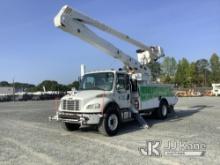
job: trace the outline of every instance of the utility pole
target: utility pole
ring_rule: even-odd
[[[14,77],[13,80],[13,102],[15,102],[15,88]]]

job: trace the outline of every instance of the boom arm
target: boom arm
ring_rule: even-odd
[[[141,73],[147,76],[151,75],[150,69],[147,67],[142,65],[147,63],[146,61],[141,64],[137,60],[126,54],[122,51],[109,42],[97,35],[86,26],[86,24],[93,26],[103,31],[115,36],[140,48],[142,52],[147,52],[148,56],[144,56],[147,57],[147,61],[152,61],[152,59],[155,61],[162,56],[163,56],[163,52],[161,48],[159,47],[149,47],[145,45],[140,42],[133,39],[128,36],[97,21],[85,15],[78,12],[78,11],[74,10],[67,6],[64,6],[57,15],[54,20],[54,23],[56,27],[60,28],[65,31],[80,38],[85,41],[100,49],[108,54],[124,63],[124,64],[128,70],[137,73]]]

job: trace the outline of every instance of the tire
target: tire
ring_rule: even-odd
[[[104,115],[103,119],[102,119],[98,128],[99,132],[106,136],[113,136],[117,134],[119,127],[120,123],[119,116],[116,110],[116,107],[108,107]]]
[[[168,110],[168,104],[164,101],[163,100],[160,104],[160,106],[156,111],[156,113],[158,118],[163,120],[167,118]]]
[[[80,125],[79,124],[67,123],[62,123],[63,128],[67,130],[68,131],[74,131],[79,129]]]

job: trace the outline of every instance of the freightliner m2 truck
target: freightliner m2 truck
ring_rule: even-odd
[[[55,26],[73,35],[94,46],[107,54],[120,61],[124,64],[123,69],[115,70],[110,69],[83,73],[80,85],[79,90],[70,95],[67,95],[62,98],[60,102],[59,108],[55,116],[50,118],[62,122],[67,130],[75,130],[81,127],[93,125],[97,127],[100,132],[108,136],[112,136],[117,134],[121,123],[133,120],[137,120],[142,127],[149,127],[142,117],[145,114],[156,114],[158,118],[165,119],[168,113],[174,106],[177,102],[177,99],[173,93],[171,85],[165,85],[153,83],[151,81],[151,72],[147,64],[153,63],[164,56],[162,48],[158,46],[148,46],[110,27],[71,8],[66,5],[60,11],[54,19]],[[98,35],[89,28],[90,25],[138,47],[137,54],[138,60],[128,55]]]

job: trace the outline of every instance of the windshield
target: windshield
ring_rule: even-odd
[[[88,74],[84,75],[82,80],[80,84],[80,88],[78,89],[83,90],[103,90],[108,91],[112,90],[114,78],[114,74],[110,72],[105,72],[107,73],[96,73]]]

